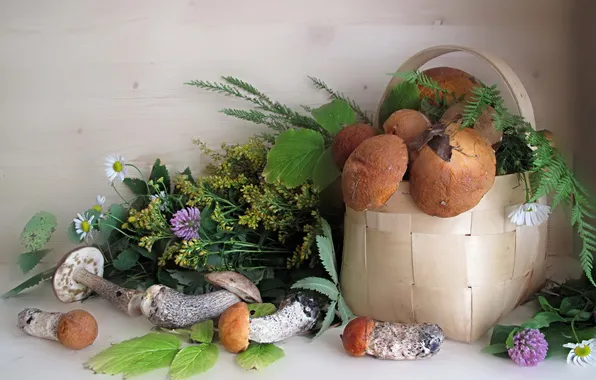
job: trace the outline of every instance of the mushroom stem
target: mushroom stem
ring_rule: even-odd
[[[130,316],[137,316],[141,314],[140,309],[141,296],[144,292],[137,290],[124,288],[113,283],[82,268],[79,267],[74,270],[73,275],[74,280],[92,290],[100,296],[108,301],[116,307]]]
[[[18,328],[29,335],[40,338],[49,340],[58,341],[57,330],[60,320],[64,313],[58,312],[48,312],[35,308],[28,308],[21,311],[18,315]]]
[[[162,285],[153,285],[146,290],[141,300],[140,307],[143,315],[152,323],[157,326],[171,329],[187,327],[202,321],[216,318],[228,308],[242,299],[228,290],[218,290],[213,292],[200,295],[188,295]]]

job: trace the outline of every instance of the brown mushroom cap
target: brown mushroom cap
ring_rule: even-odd
[[[222,271],[216,272],[209,273],[204,276],[205,280],[212,284],[225,289],[236,295],[247,302],[256,303],[262,303],[260,292],[256,285],[247,278],[239,273],[232,271]]]
[[[354,124],[345,127],[334,137],[332,145],[332,153],[333,159],[336,165],[340,170],[343,169],[345,162],[354,150],[365,140],[378,134],[376,129],[372,126],[368,124]]]
[[[370,138],[362,142],[349,157],[342,173],[342,192],[344,201],[347,206],[357,211],[377,208],[385,204],[397,189],[403,177],[408,165],[408,149],[403,139],[398,136],[389,134],[382,134]]]
[[[435,67],[423,71],[424,74],[438,83],[441,88],[447,91],[447,102],[449,103],[460,98],[463,95],[465,101],[472,95],[471,91],[476,87],[480,87],[482,84],[473,76],[459,69],[448,67]],[[435,100],[435,91],[419,85],[420,99],[427,98],[431,100]],[[456,99],[453,98],[452,93],[455,93]],[[445,98],[442,93],[439,98]]]
[[[432,216],[445,217],[453,217],[471,209],[478,204],[483,197],[493,186],[496,173],[496,160],[494,150],[478,132],[470,128],[462,128],[460,123],[451,123],[443,133],[434,137],[419,150],[418,156],[411,166],[410,171],[410,193],[415,204],[425,213]]]
[[[341,337],[344,348],[349,355],[356,356],[364,356],[368,347],[370,334],[373,330],[375,323],[373,319],[366,317],[356,317],[349,322],[345,327]]]
[[[247,349],[249,344],[250,318],[250,314],[248,309],[248,305],[244,302],[238,302],[227,309],[220,315],[218,323],[218,331],[220,341],[226,349],[226,350],[232,353],[238,353]]]
[[[473,127],[476,131],[488,141],[491,146],[501,141],[503,135],[503,131],[499,131],[495,129],[493,118],[495,112],[494,108],[488,106],[483,111],[480,117],[476,121]],[[459,121],[463,118],[466,102],[460,102],[453,105],[447,109],[441,118],[440,121],[446,124]]]
[[[79,301],[88,297],[93,291],[86,286],[75,281],[73,277],[76,268],[81,268],[102,278],[104,269],[104,257],[100,250],[94,247],[84,246],[75,249],[67,253],[59,262],[53,275],[52,282],[53,290],[56,297],[61,301],[66,303]]]
[[[384,132],[388,134],[393,134],[402,138],[406,144],[410,144],[416,137],[431,126],[430,121],[424,114],[415,110],[407,109],[401,109],[390,115],[383,125]]]
[[[77,309],[64,314],[61,318],[57,328],[57,335],[58,341],[68,348],[78,350],[86,347],[92,344],[98,336],[98,325],[96,320],[88,311]]]

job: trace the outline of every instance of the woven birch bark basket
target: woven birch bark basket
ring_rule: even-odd
[[[546,278],[546,257],[547,223],[532,227],[515,225],[509,221],[508,214],[525,201],[525,188],[520,174],[496,176],[493,186],[473,209],[452,218],[431,217],[420,210],[409,195],[409,181],[402,181],[393,196],[380,208],[360,212],[347,207],[345,217],[345,229],[341,279],[341,288],[348,305],[356,315],[370,317],[378,320],[408,323],[437,323],[442,327],[448,339],[469,343],[479,339],[502,318],[543,285]],[[432,59],[451,52],[464,52],[477,56],[492,67],[502,78],[515,103],[518,112],[535,128],[533,109],[527,93],[519,79],[506,63],[490,54],[458,46],[439,46],[424,50],[408,59],[397,71],[417,70]],[[379,105],[401,79],[395,76],[389,83]],[[378,111],[374,123],[378,125]]]

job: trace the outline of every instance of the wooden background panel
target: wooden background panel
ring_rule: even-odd
[[[569,123],[568,34],[570,2],[563,0],[453,0],[448,2],[435,0],[308,1],[296,2],[266,0],[257,2],[229,1],[89,1],[57,0],[50,2],[0,0],[0,207],[0,261],[15,262],[20,249],[17,237],[29,217],[42,208],[57,214],[60,229],[51,243],[56,256],[71,246],[62,233],[76,213],[91,206],[97,193],[106,195],[110,203],[118,200],[103,174],[104,156],[117,151],[146,171],[158,156],[173,172],[188,166],[199,171],[207,162],[190,140],[197,137],[216,147],[223,141],[240,142],[263,128],[225,116],[217,111],[225,107],[246,107],[246,103],[183,85],[193,79],[216,80],[223,75],[234,75],[257,86],[276,100],[297,108],[301,104],[318,105],[326,101],[325,94],[314,89],[305,76],[314,75],[356,100],[364,109],[373,112],[393,70],[410,55],[435,44],[458,44],[487,50],[505,59],[520,77],[532,97],[539,127],[553,130],[566,145],[572,129]],[[460,66],[485,79],[493,73],[470,57],[455,54],[432,62]],[[553,251],[567,250],[565,233],[554,238]]]

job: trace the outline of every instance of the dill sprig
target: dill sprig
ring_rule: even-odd
[[[258,124],[263,124],[274,130],[276,135],[290,126],[315,130],[327,137],[328,132],[319,125],[314,118],[300,114],[289,107],[271,99],[263,93],[253,86],[239,79],[229,76],[222,77],[225,83],[217,83],[200,80],[196,80],[185,83],[187,84],[207,90],[242,99],[254,104],[259,111],[255,112],[248,112],[241,110],[226,109],[222,111],[228,115]]]
[[[308,78],[311,80],[316,88],[326,91],[331,99],[335,99],[342,100],[348,103],[360,118],[364,122],[372,125],[371,119],[366,112],[361,109],[353,100],[341,93],[330,88],[326,83],[319,79],[309,76]]]

